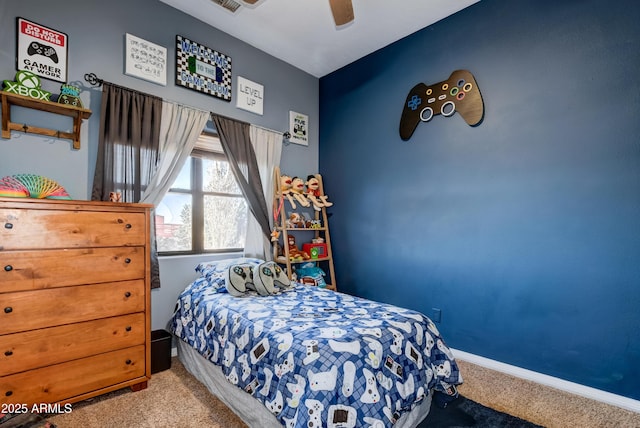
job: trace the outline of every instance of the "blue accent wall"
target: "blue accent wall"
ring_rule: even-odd
[[[442,310],[441,332],[453,348],[640,400],[640,43],[640,3],[632,1],[483,0],[477,4],[320,79],[320,170],[332,202],[331,233],[339,288],[347,292],[416,309],[430,316],[434,307]],[[444,80],[457,68],[473,72],[484,99],[484,121],[470,128],[458,113],[448,118],[438,116],[418,126],[410,141],[401,141],[398,130],[403,104],[410,89],[419,82],[430,85]]]

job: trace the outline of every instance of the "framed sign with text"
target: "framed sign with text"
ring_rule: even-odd
[[[23,18],[17,17],[17,62],[16,66],[17,70],[24,70],[29,71],[41,77],[63,83],[67,83],[68,53],[68,37],[66,34],[27,20]]]
[[[237,76],[237,82],[236,105],[239,108],[252,112],[259,115],[263,115],[264,93],[264,86],[240,76]]]
[[[232,84],[231,57],[183,37],[177,34],[176,39],[176,84],[197,91],[228,101],[232,98]]]
[[[165,86],[166,84],[166,65],[167,57],[166,48],[137,37],[126,32],[125,41],[125,74],[153,82]]]
[[[293,143],[308,146],[308,135],[309,119],[308,115],[303,114],[291,111],[289,113],[289,131],[291,135],[290,140]]]

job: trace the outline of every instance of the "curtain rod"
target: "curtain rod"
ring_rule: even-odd
[[[88,73],[84,75],[85,81],[95,86],[99,87],[106,83],[115,87],[128,90],[137,92],[142,93],[141,91],[137,91],[133,89],[118,85],[104,80],[99,78],[95,73]],[[290,140],[291,136],[290,132],[288,131],[283,132],[271,129],[261,126],[253,124],[249,124],[262,129],[268,131],[276,133],[282,133],[282,135],[285,140]],[[216,113],[210,112],[211,114],[215,114],[225,118],[225,116]],[[238,120],[233,118],[229,118],[227,119]],[[180,103],[174,102],[177,104],[184,105]],[[197,109],[203,111],[205,110],[199,109]],[[149,96],[154,96],[153,94]],[[160,96],[156,98],[161,98]]]
[[[114,87],[142,94],[160,99],[163,99],[155,95],[149,94],[130,88],[106,81],[97,77],[94,73],[88,73],[84,75],[85,81],[95,86],[99,87],[106,83]]]
[[[250,125],[270,132],[282,134],[283,138],[287,140],[291,137],[291,135],[289,131],[284,131],[284,132],[276,130],[271,129],[263,126],[253,124],[246,122],[220,114],[213,112],[210,114],[215,115],[230,120],[238,122],[248,123]]]
[[[258,125],[252,124],[252,126],[268,131],[276,133],[282,133],[283,138],[284,138],[288,140],[291,136],[291,135],[289,131],[285,131],[283,132],[275,130]]]

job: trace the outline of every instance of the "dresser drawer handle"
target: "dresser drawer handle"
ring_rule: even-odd
[[[131,293],[127,291],[127,292],[124,293],[124,296],[127,298],[131,297]]]
[[[126,224],[125,227],[127,229],[131,229],[132,227],[132,225],[130,224]]]
[[[13,224],[11,223],[5,223],[4,227],[7,229],[11,229],[13,228]]]
[[[4,310],[4,312],[8,314],[9,313],[11,313],[13,311],[12,307],[5,307]]]
[[[12,271],[13,269],[14,268],[10,265],[6,265],[4,268],[5,271],[8,272]]]
[[[129,258],[127,258],[124,260],[126,264],[130,264],[131,263],[131,259]]]
[[[128,365],[129,365],[133,362],[129,359],[128,359],[124,362]]]
[[[4,355],[7,356],[12,356],[13,354],[13,352],[9,350],[10,351],[5,351]]]
[[[5,396],[9,397],[10,396],[14,393],[10,390],[6,392],[5,391]]]
[[[132,330],[132,327],[130,326],[126,326],[125,329],[128,333],[129,332]]]

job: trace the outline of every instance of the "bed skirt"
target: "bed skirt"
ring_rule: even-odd
[[[251,428],[279,428],[283,426],[269,410],[249,394],[228,381],[222,372],[221,368],[212,363],[199,354],[196,350],[183,341],[177,338],[178,357],[188,372],[206,386],[208,390],[218,398]],[[414,428],[426,417],[430,410],[432,394],[429,394],[424,400],[409,413],[403,415],[394,426],[394,428]]]

